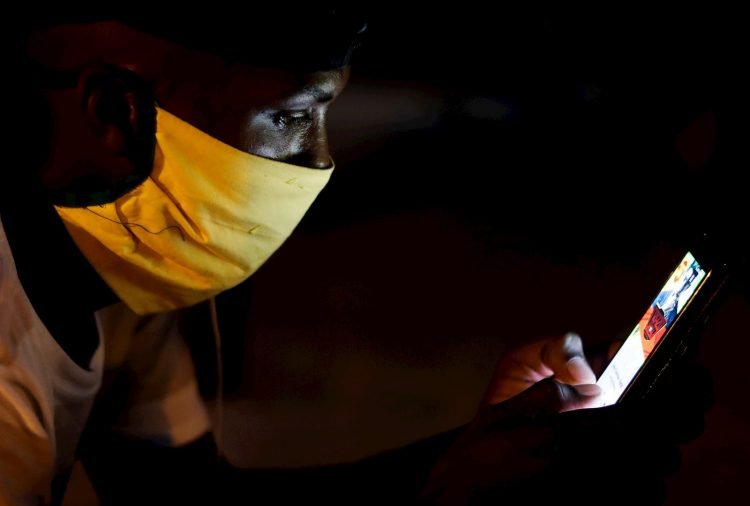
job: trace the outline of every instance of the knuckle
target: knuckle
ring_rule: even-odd
[[[582,341],[581,337],[577,334],[572,332],[567,332],[563,337],[563,344],[566,349],[573,350],[577,350],[582,348]]]

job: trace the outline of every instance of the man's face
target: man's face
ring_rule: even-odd
[[[181,68],[168,67],[157,80],[155,93],[160,106],[208,134],[238,149],[264,157],[313,168],[328,168],[332,163],[328,148],[326,128],[326,116],[330,105],[343,89],[350,73],[347,68],[303,74],[296,74],[282,70],[260,69],[241,65],[225,66],[222,61],[211,61],[212,57],[203,54],[183,63],[177,63]]]
[[[60,188],[72,183],[91,167],[100,167],[115,181],[127,172],[127,146],[133,136],[153,139],[153,132],[137,127],[139,115],[145,116],[154,102],[148,100],[141,105],[124,91],[121,97],[103,97],[113,89],[108,85],[97,91],[98,83],[108,81],[99,74],[109,68],[126,69],[148,84],[158,105],[193,126],[237,149],[271,159],[314,168],[326,168],[332,164],[328,148],[325,120],[329,105],[343,90],[349,75],[348,68],[304,73],[229,63],[220,56],[187,48],[114,22],[50,28],[31,38],[29,47],[32,58],[51,68],[82,70],[77,89],[60,93],[52,100],[56,134],[53,139],[51,163],[42,172],[43,180],[52,182],[47,186]],[[90,160],[74,160],[90,153]],[[114,118],[100,116],[109,111]],[[129,132],[128,120],[134,126]],[[123,123],[125,132],[118,132]],[[101,107],[97,101],[108,104]]]

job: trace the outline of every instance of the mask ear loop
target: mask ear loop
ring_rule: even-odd
[[[119,221],[100,214],[94,211],[89,207],[85,207],[84,209],[100,218],[122,226],[131,237],[134,243],[133,251],[136,251],[141,241],[131,228],[132,227],[137,227],[152,235],[158,235],[169,229],[176,229],[179,233],[183,242],[186,241],[185,234],[180,226],[176,225],[167,226],[160,230],[155,232],[140,224],[126,221]],[[115,210],[117,213],[118,217],[125,218],[117,202],[115,202]]]
[[[214,338],[216,357],[216,371],[217,379],[216,386],[215,423],[214,436],[216,441],[217,455],[216,453],[217,461],[220,461],[223,455],[223,381],[222,344],[221,335],[218,320],[217,307],[215,297],[210,297],[209,302],[212,331]]]

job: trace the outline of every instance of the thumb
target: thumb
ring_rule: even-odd
[[[574,333],[569,333],[559,338],[545,341],[541,353],[543,363],[552,370],[555,378],[564,383],[574,385],[596,384],[596,376],[588,362],[585,356],[581,337]]]
[[[532,418],[550,415],[566,411],[591,407],[595,406],[598,395],[590,396],[583,395],[575,387],[558,382],[550,378],[538,382],[533,386],[513,397],[490,409],[495,409],[510,417],[525,417]]]

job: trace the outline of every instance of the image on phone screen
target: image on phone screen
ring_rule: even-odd
[[[601,405],[606,406],[616,403],[620,398],[687,305],[701,286],[706,277],[706,271],[689,251],[671,275],[643,316],[619,349],[597,381],[602,390]]]

